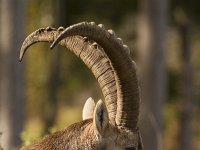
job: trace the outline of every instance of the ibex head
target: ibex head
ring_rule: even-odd
[[[104,101],[100,100],[95,104],[90,98],[83,109],[87,111],[87,105],[89,105],[91,111],[87,112],[83,111],[83,121],[73,124],[67,128],[45,137],[29,146],[22,148],[22,150],[41,150],[39,149],[48,150],[56,149],[63,150],[69,149],[104,150],[142,150],[142,143],[138,126],[139,106],[140,100],[138,84],[136,73],[135,65],[130,56],[130,52],[127,46],[123,44],[122,40],[116,37],[115,33],[111,30],[106,31],[102,24],[97,25],[93,22],[89,23],[85,22],[76,24],[65,29],[61,28],[57,30],[51,27],[39,29],[28,36],[23,43],[20,54],[20,61],[29,46],[37,42],[53,42],[51,49],[58,43],[63,46],[66,47],[76,54],[86,65],[92,72],[98,81],[104,96]],[[92,44],[87,39],[97,42]]]

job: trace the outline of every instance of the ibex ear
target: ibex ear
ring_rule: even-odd
[[[93,113],[95,108],[95,102],[94,101],[91,97],[87,99],[84,106],[83,110],[82,115],[83,120],[89,119],[93,117]]]
[[[105,105],[103,101],[101,100],[100,99],[96,105],[94,112],[93,122],[95,131],[98,134],[102,136],[104,136],[104,132],[105,133],[107,128],[109,124],[108,113]]]

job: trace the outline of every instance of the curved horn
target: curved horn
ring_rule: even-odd
[[[73,36],[61,41],[59,44],[69,49],[79,57],[81,58],[81,59],[92,72],[98,81],[105,99],[105,103],[108,110],[109,118],[110,122],[114,124],[115,123],[115,119],[117,106],[117,94],[116,83],[113,70],[108,58],[107,57],[100,49],[100,47],[98,47],[94,44],[89,43],[85,38],[78,36]],[[22,61],[22,59],[27,49],[33,44],[39,42],[53,42],[53,41],[63,30],[64,29],[60,27],[60,28],[56,30],[55,28],[47,27],[46,29],[42,28],[42,29],[37,30],[29,35],[24,41],[21,48],[19,60]]]
[[[121,39],[117,38],[112,30],[105,30],[103,25],[97,25],[93,22],[90,23],[86,22],[82,22],[69,27],[65,29],[61,35],[55,40],[51,46],[52,48],[60,41],[66,37],[77,35],[84,36],[90,38],[98,43],[103,48],[109,59],[110,59],[116,73],[117,89],[117,108],[116,123],[118,126],[125,127],[131,130],[135,130],[137,127],[139,112],[139,108],[140,98],[135,66],[130,56],[130,52],[127,46],[122,43]]]

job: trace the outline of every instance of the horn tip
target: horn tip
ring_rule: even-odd
[[[25,51],[23,50],[24,51],[21,50],[19,58],[19,62],[23,62],[22,61],[24,54]]]
[[[56,38],[50,46],[50,49],[52,49],[62,40],[61,37],[62,39],[62,34]]]
[[[57,42],[55,41],[50,45],[50,49],[52,49],[56,46]]]
[[[22,62],[22,56],[20,56],[18,61],[21,62]]]

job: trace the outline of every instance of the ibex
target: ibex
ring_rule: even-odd
[[[93,73],[101,88],[104,97],[104,101],[100,100],[97,102],[96,107],[91,97],[86,103],[90,105],[91,102],[93,106],[89,106],[91,111],[87,112],[88,113],[83,112],[83,121],[73,124],[65,129],[46,136],[42,139],[26,147],[22,147],[21,150],[66,150],[68,149],[77,150],[142,150],[143,148],[142,141],[138,125],[140,99],[138,83],[136,72],[136,67],[134,62],[131,58],[128,46],[124,45],[121,39],[116,37],[114,31],[110,30],[106,30],[102,24],[97,25],[93,22],[83,22],[71,26],[65,29],[61,27],[56,29],[50,27],[39,29],[28,36],[23,43],[20,53],[20,62],[22,59],[24,54],[28,47],[37,42],[53,42],[51,47],[52,49],[57,43],[69,49],[79,57]],[[87,106],[85,106],[83,110],[87,110]]]

